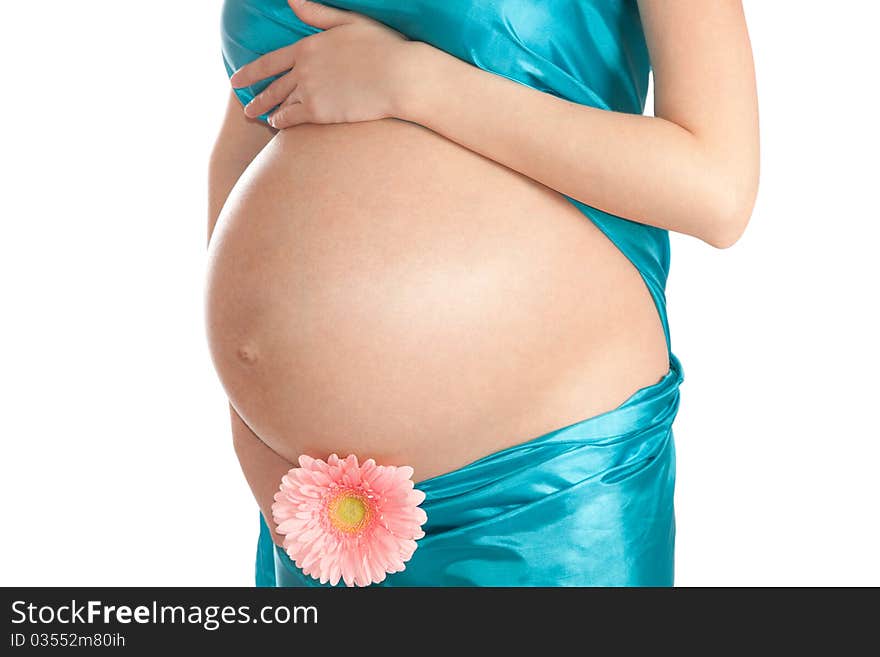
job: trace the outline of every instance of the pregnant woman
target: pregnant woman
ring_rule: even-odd
[[[262,514],[256,565],[258,585],[482,586],[487,585],[672,585],[673,577],[675,459],[672,428],[683,370],[672,350],[664,293],[670,261],[668,230],[690,235],[718,248],[730,247],[745,229],[755,200],[758,174],[757,100],[749,40],[740,0],[338,0],[225,0],[222,22],[222,52],[233,90],[211,160],[207,332],[214,363],[229,399],[234,447]],[[413,476],[424,532],[400,537],[386,516],[371,515],[375,496],[345,498],[298,535],[272,505],[283,479],[314,484],[280,499],[304,510],[343,468],[334,454],[380,478]],[[289,555],[325,530],[345,538],[369,520],[400,541],[404,570],[376,568],[366,544],[356,558],[340,558],[328,540],[299,561]],[[655,79],[655,116],[643,116],[650,69]]]

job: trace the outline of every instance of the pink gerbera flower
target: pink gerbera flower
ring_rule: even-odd
[[[304,455],[299,457],[300,467],[291,469],[282,479],[280,490],[275,495],[272,510],[278,533],[284,535],[283,548],[303,573],[326,583],[337,584],[341,577],[347,586],[365,586],[383,581],[388,573],[401,572],[417,547],[416,540],[425,535],[420,527],[427,519],[426,513],[418,506],[426,497],[422,491],[415,489],[411,478],[414,471],[410,466],[379,466],[370,458],[360,466],[354,454],[343,460],[333,453],[327,462]]]

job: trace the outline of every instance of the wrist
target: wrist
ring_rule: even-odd
[[[392,112],[396,118],[419,123],[422,116],[422,108],[430,105],[429,92],[437,86],[440,73],[438,55],[446,54],[429,44],[419,41],[408,41],[403,44],[402,55],[398,59],[392,104]]]

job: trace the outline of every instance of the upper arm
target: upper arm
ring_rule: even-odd
[[[758,111],[755,75],[750,42],[741,0],[639,0],[639,8],[654,73],[654,115],[673,122],[695,135],[703,146],[712,151],[713,160],[721,163],[740,205],[747,204],[749,214],[757,189],[759,158]]]
[[[246,117],[241,104],[231,90],[225,115],[210,157],[209,170],[208,236],[209,240],[217,220],[228,195],[241,175],[257,155],[274,136],[275,130],[259,120]]]

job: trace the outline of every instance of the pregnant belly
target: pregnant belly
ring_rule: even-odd
[[[226,203],[211,241],[206,298],[208,339],[214,363],[232,405],[260,438],[289,461],[304,453],[324,457],[333,452],[415,467],[417,481],[453,469],[484,455],[616,407],[638,388],[655,383],[668,369],[665,339],[653,300],[635,268],[594,225],[558,193],[415,124],[389,119],[365,123],[298,127],[279,133],[242,176]]]

